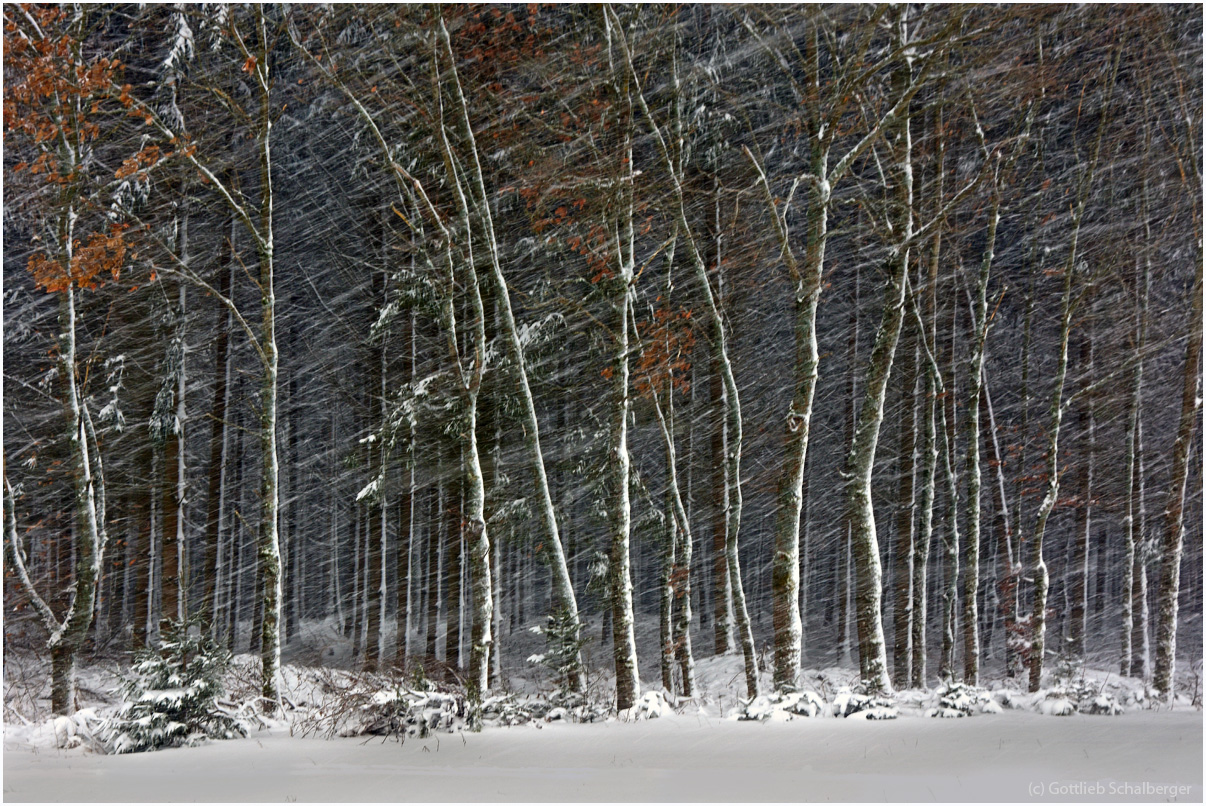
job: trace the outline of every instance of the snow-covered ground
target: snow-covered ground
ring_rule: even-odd
[[[248,739],[209,743],[199,747],[123,756],[101,756],[79,748],[63,751],[24,743],[4,746],[4,801],[791,801],[834,800],[883,801],[1202,800],[1202,714],[1196,710],[1165,712],[1139,711],[1117,717],[1077,716],[1058,718],[1021,711],[955,720],[907,718],[883,722],[827,718],[758,723],[715,718],[698,713],[672,714],[656,720],[594,724],[547,723],[407,740],[295,738],[280,728],[252,734]]]
[[[333,705],[349,707],[338,686],[380,686],[390,682],[336,669],[355,665],[327,630],[316,629],[293,649],[283,683],[293,708],[249,737],[157,752],[118,756],[95,753],[88,740],[71,740],[69,722],[48,718],[43,658],[10,650],[5,657],[4,801],[697,801],[884,801],[1202,801],[1203,716],[1196,706],[1197,664],[1181,668],[1183,694],[1174,708],[1154,707],[1141,682],[1105,670],[1079,669],[1076,674],[1090,694],[1080,707],[1103,696],[1121,715],[1052,715],[1075,692],[1065,687],[1030,696],[997,679],[965,701],[974,717],[929,719],[940,702],[937,691],[899,691],[891,708],[900,718],[882,721],[834,717],[835,704],[847,701],[858,673],[843,667],[806,670],[800,679],[822,708],[816,717],[797,717],[767,699],[751,706],[765,721],[737,721],[744,687],[741,656],[704,657],[696,666],[700,696],[649,720],[610,719],[589,724],[539,720],[508,727],[488,724],[481,732],[437,732],[426,738],[320,738],[356,726],[356,720],[329,720]],[[514,659],[504,667],[506,684],[525,708],[551,689],[546,670],[522,660],[522,653],[539,650],[538,638],[517,632]],[[78,686],[81,704],[102,716],[114,712],[116,663],[82,666]],[[256,691],[255,660],[242,655],[227,676],[227,695],[240,703]],[[604,670],[590,674],[593,690],[606,701],[613,684]],[[644,666],[646,691],[655,690],[656,662]]]

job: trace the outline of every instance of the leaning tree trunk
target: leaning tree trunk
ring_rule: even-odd
[[[871,482],[888,381],[905,311],[909,257],[908,242],[912,235],[912,160],[909,115],[907,109],[886,129],[897,159],[899,195],[893,205],[894,229],[903,240],[890,259],[888,268],[889,274],[881,323],[875,338],[865,377],[865,387],[846,468],[848,481],[847,500],[851,526],[852,557],[856,570],[856,620],[859,640],[861,677],[872,690],[891,692],[882,619],[882,569],[871,495]],[[907,103],[911,83],[911,67],[907,58],[903,58],[892,74],[893,93]],[[902,48],[907,40],[907,10],[896,10],[894,40]]]
[[[1014,647],[1010,637],[1016,630],[1016,617],[1018,610],[1018,596],[1017,577],[1019,568],[1015,551],[1013,533],[1005,487],[1004,459],[999,442],[994,409],[987,382],[986,372],[982,372],[983,403],[988,416],[982,420],[985,442],[993,449],[990,465],[994,468],[995,482],[992,486],[995,497],[995,506],[999,530],[998,543],[1000,550],[999,564],[1006,569],[1004,577],[998,581],[1001,617],[1004,626],[1006,669],[1011,670],[1014,666]]]
[[[472,250],[473,237],[466,237],[468,253],[464,269],[466,290],[470,308],[470,343],[473,354],[471,368],[466,370],[456,354],[456,328],[452,318],[454,309],[451,300],[446,300],[445,310],[451,349],[457,362],[466,422],[465,429],[462,516],[469,566],[473,617],[468,682],[471,702],[480,703],[488,690],[491,653],[493,649],[493,607],[490,539],[485,518],[485,486],[478,441],[478,404],[486,358],[485,306]],[[507,296],[501,273],[489,199],[465,96],[459,77],[448,31],[441,20],[439,32],[449,62],[448,69],[459,113],[459,119],[476,182],[471,184],[468,198],[453,167],[454,160],[441,109],[438,124],[448,172],[454,179],[453,186],[467,230],[471,227],[471,209],[475,207],[502,298]],[[450,624],[461,615],[456,602],[450,602],[449,615]],[[559,540],[554,548],[562,571],[567,574]],[[438,58],[433,61],[433,80],[439,85]],[[454,657],[446,659],[454,665],[459,660]],[[445,246],[451,258],[451,246],[446,242]]]
[[[696,689],[694,660],[690,632],[692,620],[691,586],[692,536],[690,521],[682,496],[677,469],[677,451],[674,438],[673,374],[666,378],[666,407],[661,406],[656,385],[651,383],[650,396],[666,452],[667,474],[667,497],[670,518],[662,581],[662,589],[663,683],[668,691],[672,690],[674,663],[678,663],[683,696],[692,697]],[[633,331],[637,330],[634,314],[632,321]],[[671,354],[668,346],[665,355]]]
[[[882,573],[871,495],[871,480],[880,427],[882,422],[885,393],[901,325],[904,306],[906,260],[898,259],[893,266],[885,296],[885,307],[866,373],[866,386],[846,467],[848,479],[847,500],[852,528],[852,556],[856,569],[856,619],[859,639],[861,676],[874,690],[891,691],[882,623]]]
[[[740,398],[729,354],[728,337],[720,309],[707,276],[708,272],[688,217],[682,175],[675,165],[664,135],[652,113],[641,89],[629,46],[621,29],[617,26],[612,32],[621,48],[626,63],[627,75],[634,88],[634,94],[655,138],[659,156],[670,177],[673,195],[674,213],[679,231],[685,238],[694,272],[707,311],[713,358],[719,371],[723,385],[725,409],[724,416],[726,441],[723,460],[725,484],[725,555],[738,635],[743,650],[747,695],[754,698],[758,691],[756,650],[741,575],[738,549],[742,509],[742,496],[740,467],[743,444],[742,437],[743,429]],[[606,17],[614,17],[615,13],[609,6],[604,13]]]
[[[528,377],[523,349],[510,298],[510,291],[502,270],[490,207],[490,203],[464,96],[458,78],[456,87],[462,122],[471,153],[472,182],[469,187],[478,194],[475,200],[480,212],[484,238],[488,246],[489,268],[494,285],[494,295],[499,304],[504,341],[518,388],[524,441],[535,477],[537,518],[545,538],[540,541],[548,555],[553,585],[551,604],[553,610],[565,613],[575,627],[573,639],[577,641],[581,626],[576,599],[560,535],[541,443],[539,424]],[[578,692],[586,688],[584,669],[580,653],[569,676],[568,683],[570,690]],[[451,62],[455,63],[447,31],[441,25],[441,34]],[[475,535],[475,545],[480,549],[486,539],[483,524],[482,536]],[[487,630],[481,638],[493,641]],[[488,555],[479,561],[488,563]]]

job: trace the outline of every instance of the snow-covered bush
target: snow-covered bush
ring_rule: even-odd
[[[164,638],[159,650],[143,649],[136,656],[130,677],[123,680],[119,691],[126,704],[101,728],[100,739],[111,753],[130,753],[198,743],[208,738],[227,739],[246,735],[246,729],[216,702],[223,692],[222,677],[230,662],[231,655],[204,633],[196,622],[173,622],[164,632]]]
[[[384,686],[374,691],[361,687],[349,693],[349,699],[356,703],[342,725],[336,732],[341,736],[374,735],[403,737],[410,736],[426,737],[434,732],[451,732],[465,727],[470,713],[465,692],[456,689],[439,690],[435,684],[427,683],[425,690],[415,690],[397,680],[390,686]]]
[[[1061,688],[1057,688],[1039,692],[1034,704],[1035,710],[1044,715],[1057,716],[1067,716],[1076,713],[1076,706],[1070,698],[1065,690]]]
[[[58,716],[51,719],[55,738],[55,746],[61,749],[67,749],[79,746],[86,742],[94,743],[94,733],[104,725],[104,721],[98,716],[94,708],[84,708],[69,716]]]
[[[820,716],[825,708],[825,701],[814,693],[806,691],[784,691],[759,695],[743,705],[737,716],[739,721],[767,721],[780,715],[786,720],[797,716],[810,717]]]
[[[532,712],[522,705],[513,694],[505,694],[486,698],[482,703],[480,709],[481,716],[484,722],[505,726],[525,724],[533,720]]]
[[[1111,694],[1101,692],[1089,698],[1080,699],[1077,710],[1081,713],[1097,715],[1121,715],[1124,709]]]
[[[1084,669],[1073,662],[1061,661],[1056,670],[1054,684],[1048,689],[1038,693],[1033,704],[1035,709],[1043,714],[1060,716],[1078,713],[1097,715],[1118,715],[1124,712],[1123,706],[1113,692],[1107,690],[1107,684],[1087,680]]]
[[[597,722],[607,718],[607,709],[600,704],[593,702],[581,694],[573,692],[558,691],[548,696],[532,696],[521,699],[515,694],[506,694],[490,697],[481,704],[481,717],[485,724],[507,726],[524,724],[537,721]]]
[[[957,718],[979,714],[990,714],[1001,713],[1001,707],[985,689],[967,685],[959,682],[950,682],[938,691],[938,703],[930,712],[930,716],[944,718]]]
[[[898,718],[898,713],[891,699],[878,694],[868,693],[865,685],[860,685],[854,690],[847,686],[840,687],[831,706],[834,716],[847,718],[852,717],[870,720],[888,720]]]

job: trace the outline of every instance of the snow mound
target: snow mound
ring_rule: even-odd
[[[848,718],[852,717],[869,720],[895,720],[899,714],[892,700],[881,695],[864,693],[865,689],[861,686],[854,690],[847,686],[842,686],[838,690],[831,706],[832,713],[836,717]]]
[[[801,691],[786,691],[760,695],[745,703],[736,718],[740,721],[788,721],[796,717],[819,717],[825,709],[827,703],[813,692]]]
[[[1050,716],[1068,716],[1076,713],[1076,707],[1064,691],[1060,690],[1039,691],[1035,699],[1034,709],[1039,713]]]
[[[621,721],[632,721],[657,719],[673,711],[664,693],[659,690],[649,690],[644,693],[632,708],[620,711],[618,716]]]
[[[93,708],[85,708],[70,716],[55,716],[49,723],[53,731],[55,747],[62,749],[68,749],[88,745],[94,748],[98,747],[94,734],[100,728],[104,721]]]

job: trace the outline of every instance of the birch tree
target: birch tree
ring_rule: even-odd
[[[742,447],[742,422],[740,398],[730,357],[725,323],[708,279],[706,266],[687,213],[682,177],[676,169],[670,149],[661,126],[650,110],[635,69],[631,50],[623,32],[617,28],[617,42],[633,87],[632,92],[654,136],[660,161],[669,175],[672,191],[672,202],[679,232],[685,241],[688,255],[704,300],[705,310],[708,314],[713,358],[719,368],[724,390],[726,433],[724,464],[726,499],[726,558],[736,620],[744,657],[747,695],[753,697],[758,693],[757,666],[753,636],[741,577],[738,546],[742,507],[740,467]],[[607,5],[607,16],[618,22],[614,10]]]
[[[886,10],[878,6],[867,21],[859,21],[853,54],[840,61],[829,38],[829,65],[838,75],[827,76],[823,70],[822,21],[819,17],[806,37],[804,52],[763,35],[747,17],[745,26],[786,74],[801,107],[810,142],[808,170],[795,178],[780,211],[763,158],[747,147],[744,151],[754,170],[774,226],[780,254],[793,288],[795,349],[793,397],[785,422],[786,457],[779,484],[774,560],[772,565],[776,644],[775,683],[778,688],[795,687],[802,650],[802,630],[799,606],[799,540],[803,482],[820,360],[816,329],[817,310],[821,294],[830,211],[835,186],[849,174],[858,159],[891,129],[896,140],[907,139],[907,106],[924,82],[936,61],[932,53],[915,75],[903,73],[887,111],[875,117],[867,132],[830,166],[831,155],[841,129],[839,124],[853,99],[850,88],[868,81],[872,72],[863,63],[874,32]],[[807,187],[807,216],[804,230],[806,247],[803,256],[796,255],[786,218],[791,200],[801,183]],[[904,168],[907,178],[898,184],[905,217],[912,214],[911,166]],[[893,40],[893,57],[899,57],[905,41]],[[797,83],[793,62],[805,76],[803,84]],[[904,160],[910,160],[906,146]]]
[[[1062,272],[1063,284],[1058,349],[1053,391],[1049,412],[1045,466],[1047,482],[1044,496],[1039,506],[1032,537],[1033,607],[1030,623],[1030,648],[1029,690],[1033,692],[1039,690],[1044,666],[1045,636],[1049,586],[1049,575],[1043,552],[1043,543],[1047,521],[1056,503],[1059,490],[1059,444],[1060,428],[1068,403],[1063,396],[1067,373],[1069,341],[1073,322],[1075,277],[1084,271],[1078,251],[1078,242],[1104,135],[1109,121],[1108,109],[1121,54],[1116,54],[1107,77],[1100,109],[1100,120],[1090,154],[1082,169],[1078,184],[1076,204],[1072,211],[1070,236]]]
[[[24,159],[12,169],[26,176],[34,193],[49,196],[48,213],[35,224],[41,247],[30,256],[27,267],[39,289],[56,296],[58,307],[54,345],[57,400],[67,445],[67,472],[71,485],[72,564],[65,580],[66,602],[58,611],[47,600],[49,592],[39,591],[30,575],[27,551],[16,521],[17,493],[10,480],[7,450],[4,465],[4,531],[9,558],[48,635],[47,644],[51,659],[51,711],[66,716],[75,712],[75,671],[78,656],[92,623],[108,536],[104,470],[81,363],[78,336],[81,296],[110,279],[116,280],[128,260],[124,226],[96,214],[107,206],[106,180],[98,180],[97,148],[106,116],[117,109],[111,89],[121,67],[117,61],[85,52],[86,15],[80,9],[73,16],[57,6],[25,7],[10,4],[4,8],[6,81],[4,94],[6,146]]]

